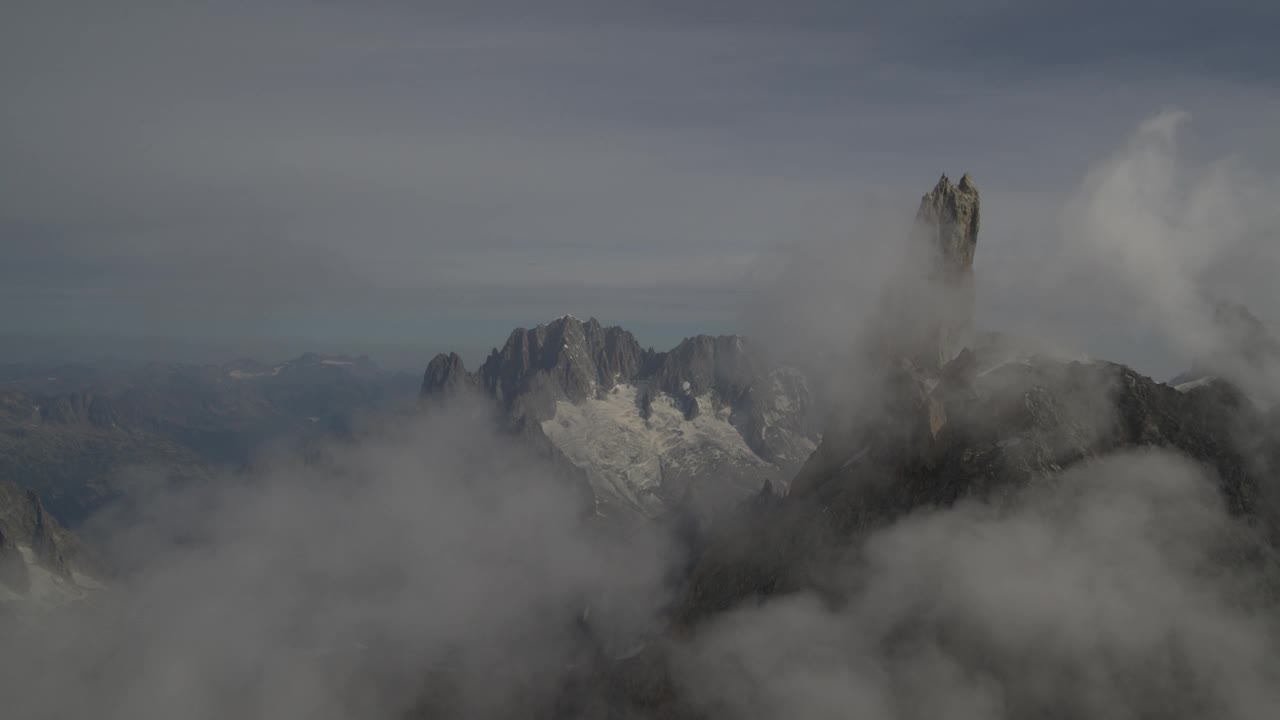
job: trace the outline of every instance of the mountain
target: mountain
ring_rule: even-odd
[[[848,540],[920,508],[948,507],[966,498],[990,498],[1056,474],[1075,464],[1128,449],[1165,448],[1195,460],[1212,472],[1226,507],[1234,514],[1254,516],[1268,511],[1262,500],[1267,472],[1280,464],[1277,415],[1257,407],[1235,387],[1223,381],[1209,381],[1179,390],[1116,363],[1065,356],[994,333],[979,334],[963,324],[952,326],[952,335],[969,337],[969,344],[938,369],[916,364],[917,352],[883,356],[872,399],[827,422],[821,444],[807,461],[749,549],[736,548],[733,559],[709,551],[692,581],[692,589],[681,612],[684,622],[693,622],[751,593],[793,587],[819,552],[814,547],[841,538]],[[972,263],[973,253],[953,254],[950,232],[923,233],[938,240],[939,262]],[[723,583],[727,568],[749,555],[752,571],[735,583]],[[957,216],[920,214],[917,222],[949,224]],[[957,284],[935,292],[956,293],[963,304],[971,289]],[[946,177],[924,201],[949,193]],[[790,547],[794,554],[780,557],[773,547]],[[930,328],[937,318],[924,317],[921,323]],[[965,239],[970,249],[976,245],[976,234]]]
[[[119,477],[138,469],[171,481],[202,480],[221,468],[243,468],[268,444],[284,442],[307,444],[321,438],[349,435],[363,417],[411,410],[417,389],[417,379],[406,373],[382,371],[366,357],[329,356],[309,353],[284,363],[266,366],[250,359],[210,365],[151,363],[138,368],[98,369],[75,365],[44,366],[31,364],[0,366],[0,474],[36,491],[50,511],[69,526],[76,526],[119,491]]]
[[[486,409],[584,491],[586,519],[527,500],[518,490],[558,475],[538,468],[537,454],[517,453],[513,479],[487,467],[456,484],[429,485],[422,495],[365,499],[381,478],[344,463],[336,502],[270,502],[247,515],[267,524],[225,522],[235,553],[212,552],[174,578],[190,582],[204,569],[255,579],[205,597],[218,620],[269,609],[247,627],[266,647],[340,638],[337,651],[325,645],[322,678],[344,688],[398,694],[401,678],[416,702],[406,717],[668,718],[834,716],[1100,717],[1113,707],[1124,717],[1265,717],[1267,713],[1230,713],[1238,687],[1222,678],[1254,672],[1265,687],[1280,586],[1280,519],[1273,475],[1280,464],[1280,410],[1262,405],[1218,369],[1229,355],[1270,370],[1275,346],[1247,310],[1224,309],[1222,320],[1242,340],[1197,363],[1197,376],[1173,387],[1130,368],[973,326],[980,205],[976,183],[966,174],[957,185],[945,176],[920,200],[907,263],[889,283],[877,321],[850,342],[839,392],[816,393],[808,378],[770,360],[769,349],[737,336],[696,336],[663,353],[643,348],[627,330],[567,316],[513,333],[472,372],[455,353],[434,357],[410,397],[420,405]],[[34,457],[47,470],[63,452],[99,461],[87,442],[120,449],[117,462],[168,457],[179,466],[240,458],[257,442],[311,428],[329,438],[348,431],[362,412],[395,408],[404,378],[387,376],[362,359],[308,355],[280,365],[151,366],[131,376],[74,371],[75,383],[25,371],[2,397],[4,440],[29,453],[57,440],[67,446]],[[96,585],[85,552],[32,491],[0,482],[0,615],[91,596]],[[1199,468],[1179,480],[1182,461],[1158,465],[1141,503],[1125,491],[1129,476],[1089,474],[1109,460],[1155,458],[1156,450]],[[429,451],[402,484],[414,488],[452,457]],[[257,680],[259,668],[243,674],[244,636],[231,635],[233,678]],[[544,582],[569,588],[529,602],[504,596]],[[417,631],[427,617],[458,625],[458,634]],[[288,619],[279,635],[268,633],[272,606]],[[288,680],[311,656],[285,654]],[[621,586],[588,582],[596,573],[620,576]],[[462,454],[500,455],[487,440]],[[462,586],[452,602],[437,600],[436,589]],[[576,551],[580,543],[609,548],[600,557]],[[278,524],[281,508],[297,512],[298,524]],[[648,569],[662,592],[633,580]],[[495,615],[464,612],[492,604],[504,609]],[[656,569],[648,530],[663,550]]]
[[[705,512],[741,501],[769,483],[781,490],[819,441],[814,401],[807,380],[796,370],[769,363],[764,349],[739,336],[689,337],[667,353],[642,348],[631,333],[619,327],[604,327],[593,318],[584,322],[568,315],[534,328],[514,330],[500,350],[495,348],[476,372],[468,372],[457,354],[440,354],[429,363],[420,392],[427,403],[471,390],[493,402],[505,424],[550,447],[552,452],[585,475],[598,514],[609,516],[624,514],[657,517],[681,505]]]
[[[857,557],[861,541],[908,515],[945,511],[962,503],[980,503],[994,513],[1034,486],[1068,481],[1070,470],[1116,454],[1161,449],[1191,460],[1205,470],[1227,514],[1242,521],[1239,531],[1227,538],[1221,561],[1236,567],[1271,562],[1280,531],[1270,478],[1280,463],[1280,411],[1259,407],[1235,385],[1209,377],[1176,389],[1119,364],[1071,356],[996,333],[977,333],[969,323],[970,273],[977,236],[977,192],[967,175],[964,189],[952,187],[946,178],[923,200],[914,237],[930,240],[935,254],[886,296],[885,321],[864,341],[858,366],[875,368],[860,401],[828,415],[819,444],[781,496],[767,492],[740,506],[699,543],[665,635],[626,657],[601,657],[595,674],[574,689],[576,703],[612,708],[620,716],[683,718],[705,716],[676,678],[684,658],[680,642],[711,626],[730,609],[752,607],[798,593],[817,593],[826,608],[840,608],[861,590],[826,581]],[[1011,698],[1010,716],[1060,716],[1033,698]],[[1243,335],[1265,349],[1256,323],[1245,322]],[[928,303],[902,302],[920,296],[917,279],[930,283]],[[999,656],[979,650],[979,657],[999,672]],[[909,644],[913,628],[885,632]],[[943,628],[952,641],[966,636],[963,628]],[[960,312],[937,312],[949,303],[960,305]]]
[[[34,492],[23,488],[6,479],[0,479],[0,614],[18,615],[67,604],[84,598],[103,587],[92,576],[96,572],[77,538],[50,515]]]

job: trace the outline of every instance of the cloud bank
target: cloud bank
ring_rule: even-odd
[[[554,697],[575,664],[597,652],[619,652],[653,631],[666,596],[668,565],[675,557],[658,533],[636,532],[624,537],[588,523],[579,492],[508,438],[499,438],[478,407],[454,406],[405,427],[386,428],[357,445],[329,448],[309,463],[280,459],[250,477],[141,496],[97,521],[121,574],[93,606],[11,629],[0,664],[0,688],[12,717],[205,718],[246,717],[400,717],[428,697],[428,714],[468,717],[510,717]]]

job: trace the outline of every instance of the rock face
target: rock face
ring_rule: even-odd
[[[35,558],[41,565],[61,575],[68,576],[77,563],[80,553],[78,540],[47,513],[39,499],[33,491],[21,488],[9,481],[0,481],[0,531],[3,535],[5,548],[24,545],[32,550]]]
[[[789,368],[771,366],[748,340],[734,336],[688,338],[668,353],[645,349],[625,330],[567,316],[534,328],[514,330],[501,350],[495,348],[476,373],[468,373],[456,355],[439,355],[430,362],[421,391],[424,402],[470,387],[494,401],[507,423],[584,472],[594,495],[597,512],[607,515],[634,514],[655,518],[682,504],[710,510],[751,496],[765,483],[784,484],[810,453],[818,440],[812,399],[804,376]]]
[[[36,494],[9,481],[0,479],[0,607],[19,612],[63,604],[80,599],[99,586],[89,578],[92,568],[78,539],[58,523],[46,510]]]
[[[954,186],[946,175],[942,175],[932,191],[922,196],[916,219],[923,236],[936,250],[939,263],[938,274],[939,279],[971,275],[980,223],[979,193],[970,174],[965,173],[958,184]]]
[[[536,418],[540,421],[554,415],[556,402],[564,400],[577,404],[619,384],[628,384],[655,355],[652,351],[643,351],[630,333],[618,327],[604,328],[593,318],[584,323],[568,315],[530,330],[522,329],[514,330],[500,351],[495,348],[480,369],[477,380],[483,391],[496,399],[513,418]]]

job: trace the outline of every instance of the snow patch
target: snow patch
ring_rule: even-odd
[[[637,402],[640,389],[631,385],[619,385],[599,399],[589,399],[578,405],[564,400],[557,402],[554,417],[542,423],[543,432],[574,464],[586,470],[590,482],[598,494],[650,515],[665,510],[660,493],[665,477],[694,478],[725,465],[764,472],[776,468],[755,455],[736,428],[729,421],[729,409],[722,408],[711,411],[715,406],[709,393],[697,398],[700,406],[709,410],[688,421],[672,398],[662,393],[652,399],[648,420],[641,416]]]
[[[1180,392],[1185,393],[1193,389],[1207,385],[1214,381],[1214,376],[1206,376],[1197,379],[1179,384],[1173,387],[1174,389]]]
[[[867,444],[861,450],[851,455],[841,466],[841,470],[849,467],[862,458],[870,451],[871,445]]]

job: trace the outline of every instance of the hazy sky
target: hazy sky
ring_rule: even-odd
[[[71,359],[97,352],[263,354],[298,350],[369,351],[413,365],[455,346],[474,354],[503,340],[509,330],[571,312],[634,328],[642,342],[663,346],[686,334],[741,329],[745,274],[799,239],[857,238],[872,212],[909,220],[914,204],[942,173],[973,172],[984,195],[984,228],[978,251],[982,324],[1031,331],[1048,323],[1097,352],[1158,370],[1176,366],[1136,327],[1098,322],[1112,316],[1037,295],[1033,276],[1058,241],[1058,209],[1144,120],[1173,107],[1188,112],[1179,151],[1193,167],[1226,158],[1265,178],[1280,160],[1280,10],[1274,2],[763,2],[453,1],[399,2],[28,2],[17,0],[0,13],[0,361],[52,351]],[[1269,273],[1252,266],[1228,284],[1264,318],[1279,323]]]

